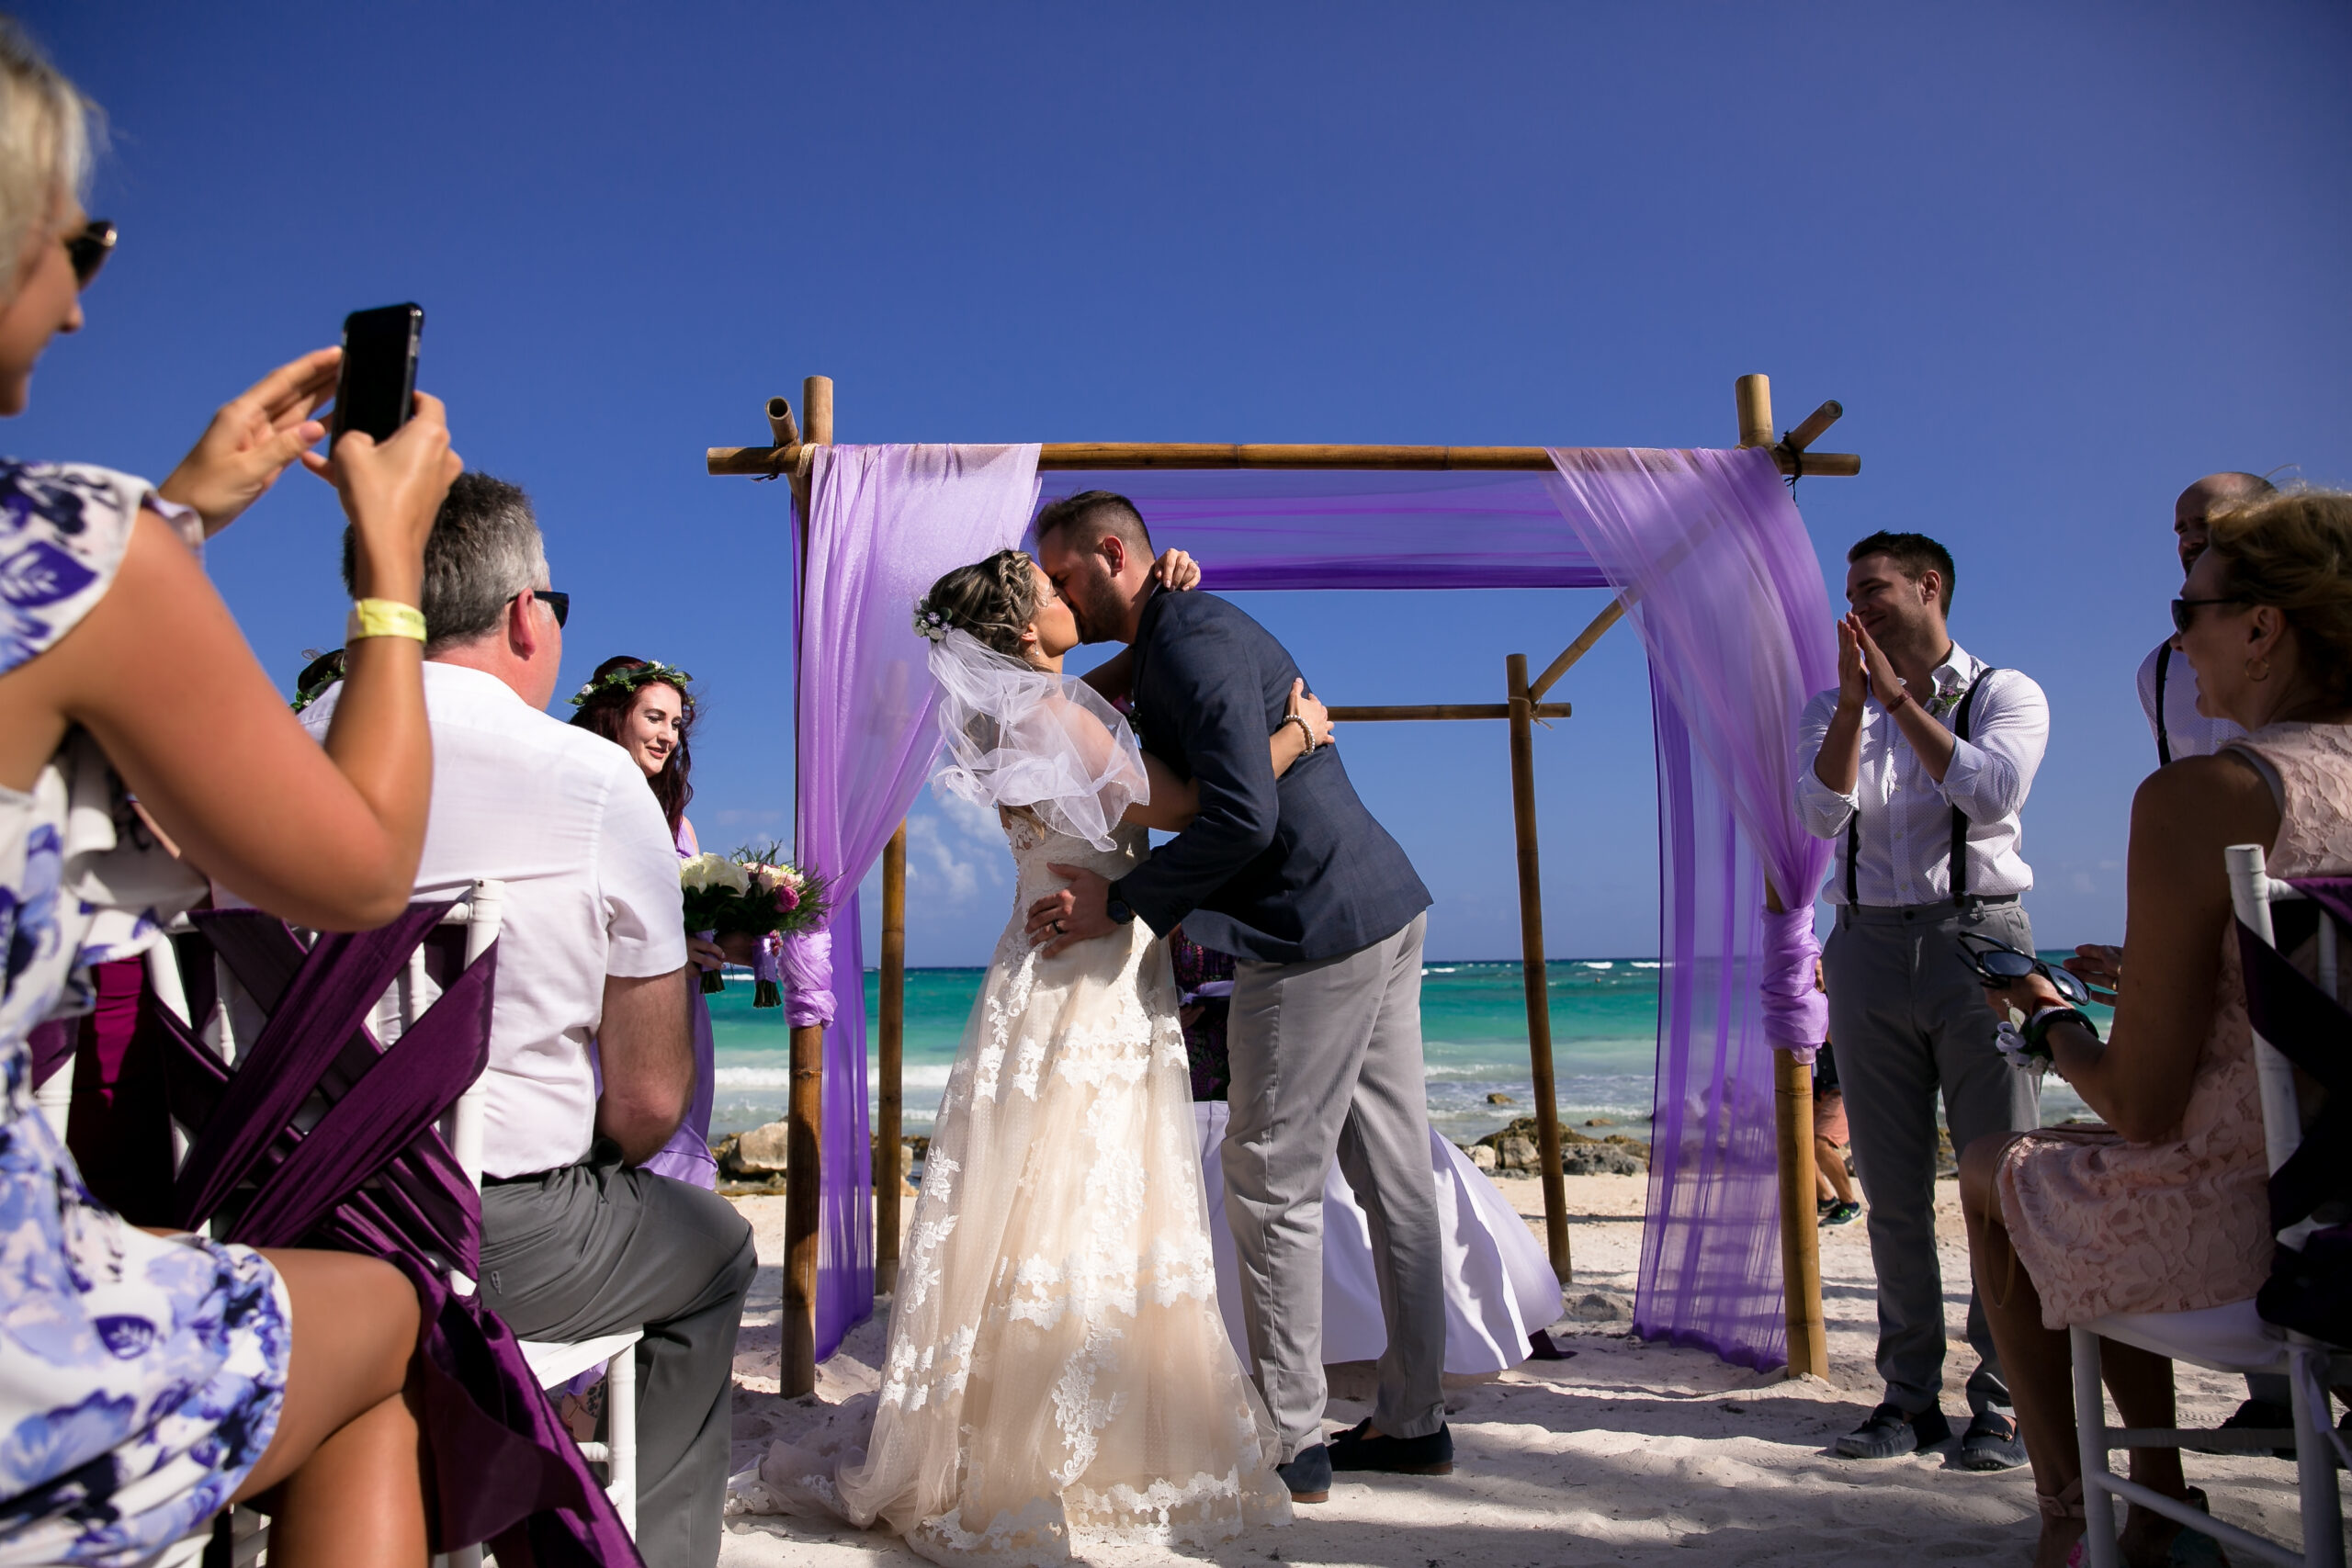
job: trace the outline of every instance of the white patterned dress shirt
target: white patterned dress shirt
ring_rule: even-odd
[[[1860,854],[1854,870],[1859,903],[1868,907],[1915,907],[1950,900],[1952,808],[1967,818],[1968,894],[1985,897],[2024,893],[2032,887],[2031,869],[2021,857],[2019,815],[2046,748],[2050,722],[2046,699],[2038,684],[2019,671],[2002,668],[1987,675],[1972,708],[1971,739],[1958,740],[1943,781],[1934,780],[1899,728],[1874,697],[1865,700],[1856,790],[1842,795],[1821,782],[1815,768],[1839,695],[1835,688],[1815,694],[1801,720],[1796,806],[1809,833],[1837,842],[1836,866],[1825,894],[1833,904],[1848,903],[1847,830],[1849,818],[1860,810]],[[1955,644],[1932,672],[1934,694],[1924,700],[1932,716],[1951,728],[1962,695],[1986,666]]]

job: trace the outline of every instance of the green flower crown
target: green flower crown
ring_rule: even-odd
[[[642,665],[614,670],[600,679],[582,685],[570,700],[571,706],[582,706],[599,692],[609,691],[632,694],[645,685],[654,683],[671,684],[681,692],[689,706],[693,705],[689,686],[694,677],[683,670],[657,660]]]

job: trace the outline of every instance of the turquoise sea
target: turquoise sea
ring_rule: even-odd
[[[1532,1097],[1523,986],[1518,961],[1430,962],[1424,969],[1423,1028],[1431,1122],[1457,1143],[1472,1140],[1531,1111]],[[1657,1023],[1657,963],[1640,959],[1556,960],[1547,965],[1559,1112],[1573,1125],[1601,1118],[1645,1139],[1651,1111]],[[749,979],[737,977],[711,1001],[718,1066],[712,1134],[741,1130],[779,1119],[787,1102],[788,1033],[781,1010],[753,1010]],[[903,1080],[905,1126],[910,1133],[928,1132],[984,971],[977,967],[909,970]],[[2046,1120],[2081,1113],[2080,1103],[2053,1077],[2043,1096]],[[865,998],[870,1037],[877,1006],[878,975],[867,972]],[[1509,1105],[1489,1104],[1490,1093],[1510,1096]]]

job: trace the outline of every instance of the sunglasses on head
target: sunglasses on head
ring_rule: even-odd
[[[2193,625],[2195,606],[2231,604],[2246,604],[2251,602],[2241,595],[2201,598],[2177,598],[2171,601],[2171,611],[2174,624],[2177,632],[2186,634]]]
[[[529,590],[536,599],[547,605],[560,629],[565,626],[568,619],[570,598],[569,592],[547,589]],[[523,595],[519,593],[511,597],[507,603],[511,604]]]
[[[118,231],[115,223],[105,220],[92,220],[79,231],[62,239],[78,288],[86,288],[96,276],[117,243]]]

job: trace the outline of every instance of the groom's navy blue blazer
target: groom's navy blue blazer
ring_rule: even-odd
[[[1116,896],[1162,936],[1182,921],[1189,937],[1210,949],[1265,962],[1290,963],[1345,954],[1396,933],[1432,901],[1406,855],[1359,800],[1335,748],[1302,758],[1279,781],[1272,775],[1268,738],[1283,716],[1297,668],[1284,649],[1242,610],[1209,593],[1160,592],[1146,604],[1134,646],[1133,708],[1142,746],[1199,788],[1199,810],[1193,823],[1114,886]]]

